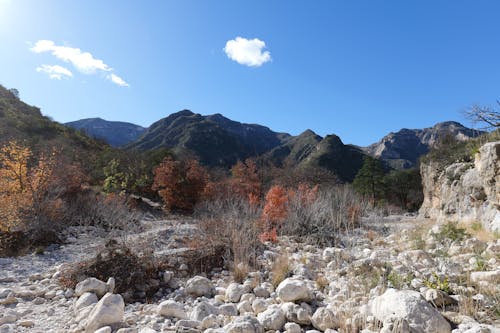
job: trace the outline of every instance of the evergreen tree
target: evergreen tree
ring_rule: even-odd
[[[363,165],[357,174],[353,182],[353,185],[356,191],[361,194],[370,196],[373,201],[380,199],[384,193],[384,168],[379,160],[368,156],[365,156]]]

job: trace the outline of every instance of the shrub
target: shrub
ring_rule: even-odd
[[[434,237],[439,240],[443,240],[448,239],[452,241],[460,241],[464,239],[469,236],[465,228],[462,228],[458,227],[457,223],[449,222],[443,225],[442,225],[438,233],[433,233]]]
[[[163,200],[167,209],[170,211],[192,212],[195,206],[201,198],[205,190],[207,183],[208,173],[196,160],[178,161],[174,161],[171,157],[167,157],[158,167],[154,169],[154,177],[153,190],[157,190],[159,195]]]
[[[433,272],[432,276],[423,280],[423,282],[426,287],[443,291],[447,293],[451,293],[451,289],[449,283],[449,279],[446,275],[445,277],[441,279],[437,274],[437,273]]]
[[[195,215],[199,221],[199,227],[201,230],[202,239],[198,244],[205,244],[205,248],[199,248],[203,251],[207,251],[214,248],[223,248],[223,257],[226,267],[235,267],[239,264],[247,265],[250,267],[257,267],[257,257],[261,252],[262,246],[259,240],[259,235],[260,231],[257,223],[261,214],[261,206],[250,204],[245,198],[221,196],[203,202],[196,207]],[[219,252],[218,256],[222,256]]]
[[[140,256],[135,253],[129,248],[115,241],[112,240],[108,242],[103,250],[93,258],[82,262],[67,265],[63,270],[59,280],[62,286],[66,288],[74,288],[77,283],[89,277],[94,277],[105,282],[110,277],[114,277],[116,282],[115,289],[115,293],[120,293],[124,297],[125,301],[130,302],[137,300],[142,301],[153,296],[159,288],[159,284],[151,283],[147,283],[152,279],[158,279],[160,273],[163,269],[162,265],[152,256],[147,254],[147,251],[143,251],[144,254]]]

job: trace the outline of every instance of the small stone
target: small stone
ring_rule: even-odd
[[[90,292],[95,293],[98,297],[102,297],[107,291],[108,287],[106,283],[95,278],[88,278],[81,282],[80,282],[76,285],[75,292],[76,296],[80,296],[86,292]]]
[[[186,293],[198,297],[204,296],[209,297],[213,295],[214,290],[213,285],[211,281],[205,277],[199,276],[195,276],[187,281],[185,289]]]
[[[166,317],[172,317],[180,319],[187,319],[187,315],[183,305],[179,303],[172,300],[168,300],[159,304],[158,309],[158,314],[159,314]]]
[[[110,326],[107,326],[103,327],[95,331],[94,333],[110,333],[112,332],[112,328]]]

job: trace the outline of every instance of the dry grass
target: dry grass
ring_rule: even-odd
[[[458,225],[462,228],[465,228],[468,234],[481,241],[486,242],[493,241],[497,239],[499,239],[500,234],[493,232],[489,232],[488,230],[484,229],[481,223],[479,222],[474,222],[470,223],[461,223]]]
[[[282,254],[276,258],[272,265],[271,270],[271,281],[272,285],[276,288],[280,283],[290,275],[291,271],[291,267],[289,261],[289,254]]]
[[[236,265],[234,265],[232,272],[234,281],[238,283],[242,283],[246,278],[247,277],[250,270],[249,265],[244,263],[240,263]]]

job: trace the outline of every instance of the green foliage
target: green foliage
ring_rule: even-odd
[[[414,168],[415,169],[401,170],[395,170],[384,176],[383,180],[385,187],[385,198],[387,202],[395,204],[404,209],[411,211],[415,211],[419,209],[423,201],[423,193],[421,177],[419,170]]]
[[[424,279],[423,283],[426,287],[443,291],[450,294],[451,290],[449,283],[449,280],[448,275],[441,279],[436,272],[433,272],[431,277],[429,278]]]
[[[390,284],[391,287],[398,289],[402,289],[410,285],[411,282],[414,277],[412,274],[400,274],[396,272],[392,269],[387,277],[387,280]]]
[[[464,239],[469,236],[465,228],[462,228],[458,227],[457,223],[451,222],[447,222],[449,223],[444,224],[437,233],[433,233],[433,236],[438,240],[443,240],[448,239],[452,241],[460,241]]]
[[[360,194],[370,196],[374,201],[382,198],[385,191],[384,176],[384,169],[380,161],[367,155],[364,159],[363,165],[359,171],[354,179],[353,184],[354,189]]]

